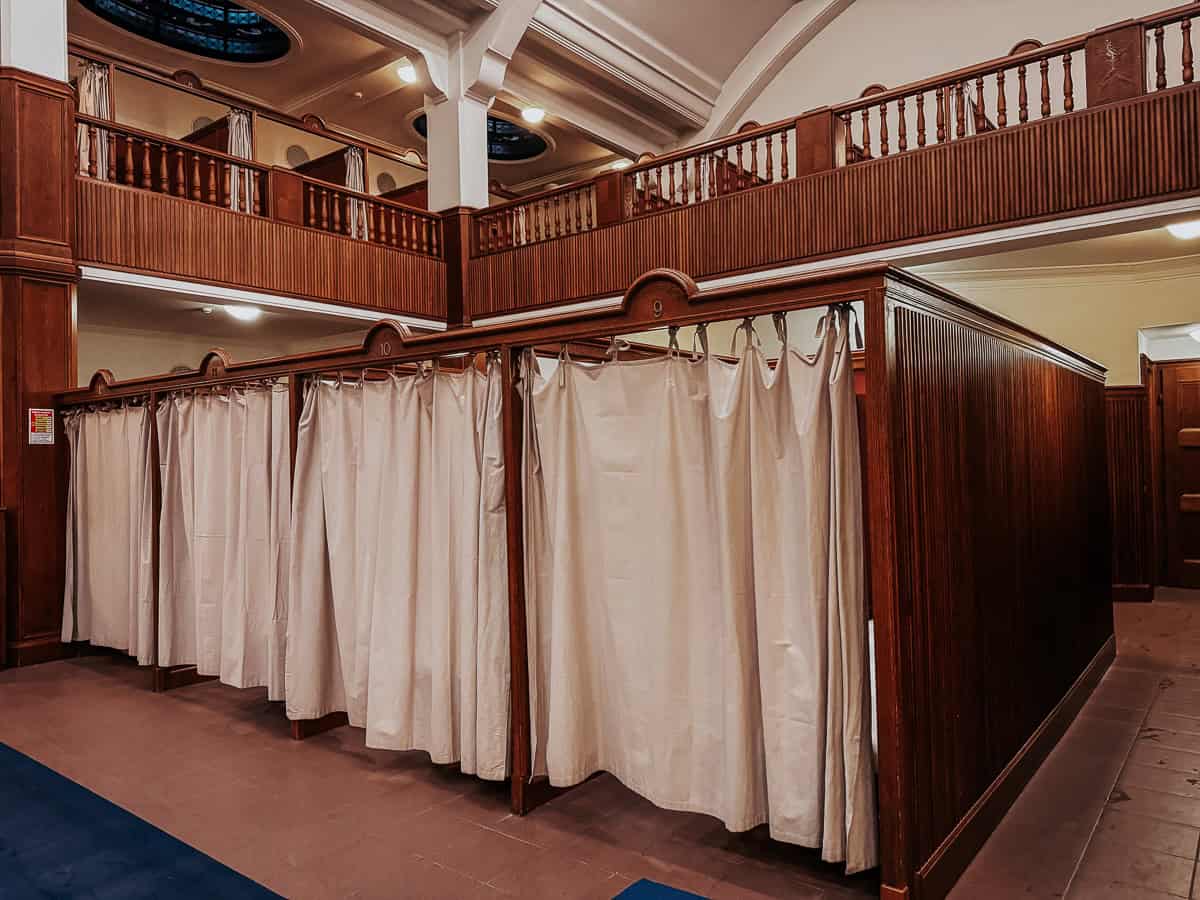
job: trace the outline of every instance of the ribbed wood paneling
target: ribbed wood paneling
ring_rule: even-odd
[[[1004,130],[738,193],[694,206],[658,213],[582,234],[472,259],[470,266],[468,305],[473,315],[481,316],[621,292],[645,270],[670,266],[697,278],[1046,218],[1200,190],[1200,88],[1190,87]]]
[[[929,859],[1060,702],[1113,633],[1109,573],[1103,384],[1016,341],[925,310],[902,305],[895,310],[895,523],[902,693],[901,707],[911,741],[904,751],[913,807],[910,839],[918,869]]]
[[[1132,592],[1141,589],[1148,595],[1151,580],[1150,540],[1151,512],[1149,464],[1149,413],[1145,388],[1140,387],[1110,388],[1106,393],[1106,419],[1108,458],[1108,482],[1112,527],[1112,572],[1115,598],[1129,599]]]
[[[79,262],[127,268],[179,278],[187,278],[376,309],[382,314],[405,313],[434,318],[445,318],[445,263],[436,259],[168,196],[88,179],[77,179],[76,251]]]

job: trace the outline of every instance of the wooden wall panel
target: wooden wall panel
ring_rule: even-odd
[[[77,180],[77,254],[80,263],[138,270],[172,277],[217,283],[380,310],[381,316],[398,312],[444,320],[446,296],[445,264],[440,260],[151,192],[83,178]]]
[[[1109,388],[1106,392],[1106,422],[1108,457],[1108,484],[1112,525],[1112,561],[1113,599],[1119,601],[1149,601],[1152,597],[1152,586],[1150,468],[1150,426],[1147,394],[1144,386]]]
[[[1096,108],[737,193],[685,208],[660,212],[596,230],[472,259],[468,305],[476,317],[619,293],[644,271],[667,266],[699,278],[842,254],[1200,192],[1200,84],[1158,93],[1131,102]]]
[[[882,815],[898,816],[887,833],[902,832],[920,897],[943,897],[1024,782],[1008,775],[1015,764],[1026,779],[1040,760],[1025,745],[1070,720],[1061,710],[1066,698],[1087,695],[1076,683],[1096,669],[1113,635],[1106,472],[1104,387],[1099,375],[1009,328],[892,288],[883,329],[890,376],[876,405],[869,405],[869,417],[887,419],[891,519],[873,519],[873,541],[895,541],[894,583],[872,587],[879,640],[894,633],[895,660],[880,659],[881,742],[890,716],[898,719],[895,758],[881,745],[881,789],[894,778],[904,781],[901,796],[881,805]],[[880,485],[873,481],[872,504],[880,502]],[[877,384],[868,381],[868,405]]]

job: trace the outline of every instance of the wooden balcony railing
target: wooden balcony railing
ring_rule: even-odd
[[[395,202],[352,190],[277,167],[270,167],[209,149],[124,126],[108,120],[76,114],[77,129],[81,137],[77,172],[80,176],[258,216],[440,259],[443,245],[441,216]]]
[[[1195,78],[1194,59],[1191,31],[1192,21],[1200,12],[1194,5],[1173,10],[1142,20],[1148,40],[1153,46],[1151,77],[1156,91],[1193,83]]]
[[[264,215],[268,170],[265,166],[220,152],[173,140],[102,119],[76,114],[77,128],[85,137],[77,163],[79,175],[256,215]]]
[[[300,175],[303,193],[304,226],[434,257],[442,256],[441,220],[439,215]]]
[[[592,230],[597,225],[596,194],[595,184],[589,181],[524,197],[517,200],[493,206],[474,215],[474,250],[478,254],[495,252]]]
[[[1074,111],[1081,104],[1076,81],[1087,36],[1080,36],[1015,54],[891,90],[880,91],[833,108],[844,145],[844,158],[847,165],[924,148],[930,144],[940,144]]]
[[[657,157],[629,169],[622,175],[622,203],[625,217],[634,217],[669,209],[677,209],[748,189],[790,180],[796,174],[794,124],[791,120],[769,126],[748,129],[731,136]]]

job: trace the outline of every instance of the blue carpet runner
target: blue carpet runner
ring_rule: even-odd
[[[700,895],[672,887],[647,879],[640,879],[615,896],[621,900],[686,900],[705,899]]]
[[[126,900],[148,898],[264,900],[278,895],[30,758],[0,743],[0,900],[42,900],[46,898],[87,898],[91,900]]]

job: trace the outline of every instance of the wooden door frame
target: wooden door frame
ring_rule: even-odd
[[[1153,581],[1152,586],[1165,585],[1168,580],[1168,557],[1164,540],[1167,527],[1166,488],[1165,437],[1163,433],[1163,371],[1168,368],[1191,365],[1200,365],[1200,356],[1184,359],[1153,361],[1143,354],[1140,358],[1143,382],[1146,388],[1149,417],[1150,474],[1152,487],[1151,496],[1151,553]]]

